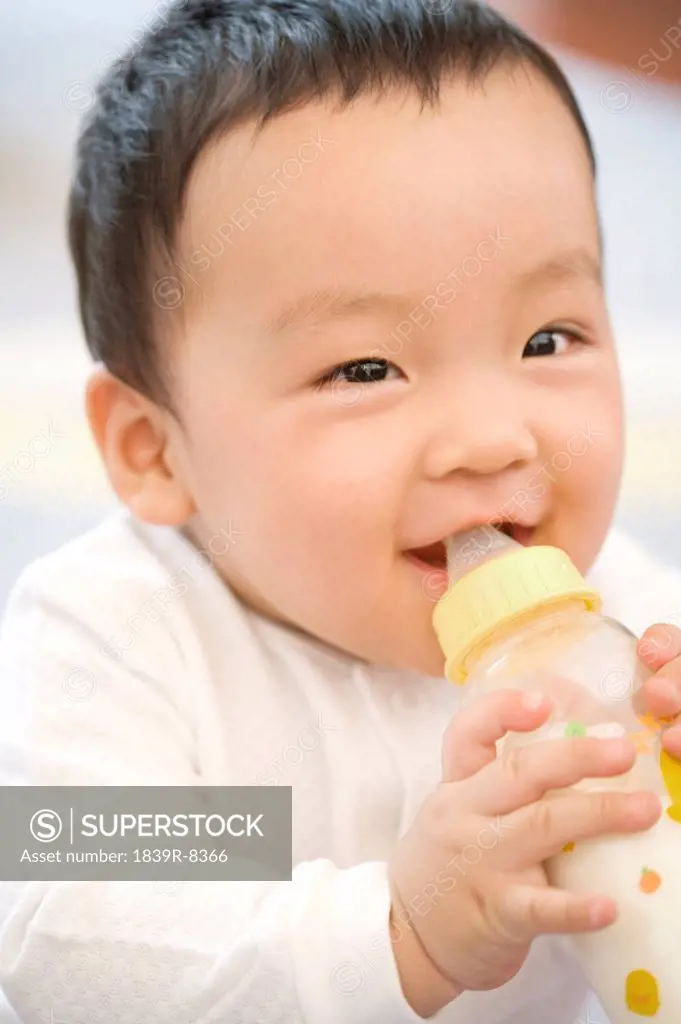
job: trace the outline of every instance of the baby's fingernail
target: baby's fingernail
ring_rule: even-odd
[[[592,925],[597,926],[602,925],[608,922],[612,916],[613,905],[613,901],[608,898],[599,896],[591,899],[589,910],[589,918]]]
[[[522,703],[526,709],[534,711],[539,709],[545,703],[546,699],[544,692],[534,690],[536,691],[530,691],[524,694]]]
[[[646,816],[653,812],[657,812],[661,810],[661,800],[657,795],[650,791],[641,791],[630,796],[629,801],[630,810],[637,816],[639,815]]]

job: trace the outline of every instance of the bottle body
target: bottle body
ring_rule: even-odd
[[[510,747],[577,735],[612,737],[628,735],[638,748],[633,769],[619,777],[583,780],[574,788],[588,791],[652,789],[659,795],[665,811],[654,828],[640,835],[607,837],[568,845],[545,865],[551,883],[568,890],[601,892],[616,898],[621,912],[615,924],[604,931],[574,937],[579,957],[613,1024],[624,1024],[640,1017],[652,1017],[660,1024],[677,1024],[681,1019],[681,975],[674,955],[681,947],[681,766],[662,752],[659,724],[641,711],[637,716],[637,694],[648,673],[636,656],[636,638],[618,623],[584,607],[583,603],[569,600],[521,621],[509,624],[470,659],[463,695],[464,703],[499,689],[544,690],[554,705],[550,719],[541,729],[529,734],[510,734],[499,744],[499,754]]]

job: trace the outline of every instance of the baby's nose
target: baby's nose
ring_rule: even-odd
[[[476,411],[469,406],[468,416],[447,418],[431,441],[427,462],[427,474],[435,479],[456,472],[480,475],[495,475],[512,468],[526,467],[537,459],[539,450],[537,440],[521,409],[512,410],[507,406]]]
[[[502,436],[479,440],[467,445],[457,469],[479,475],[493,475],[512,469],[526,466],[536,459],[538,451],[536,442],[528,431],[521,430],[513,431],[508,427]]]

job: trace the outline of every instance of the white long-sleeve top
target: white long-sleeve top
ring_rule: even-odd
[[[0,639],[0,782],[12,785],[290,785],[293,789],[293,879],[285,882],[191,882],[174,885],[146,882],[2,883],[0,917],[0,983],[22,1024],[414,1024],[420,1020],[403,997],[388,935],[389,897],[387,863],[399,838],[440,778],[441,738],[460,698],[455,687],[443,680],[372,667],[246,609],[188,541],[175,530],[147,526],[124,513],[25,570],[11,597]],[[431,1019],[440,1024],[565,1024],[606,1022],[601,1010],[583,1009],[589,986],[562,938],[537,941],[525,966],[511,983],[493,992],[465,994]],[[681,574],[664,568],[631,542],[613,534],[590,576],[605,598],[605,610],[639,633],[655,621],[681,621]]]

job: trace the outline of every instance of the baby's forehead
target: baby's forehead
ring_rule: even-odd
[[[505,253],[507,264],[514,263],[520,279],[539,263],[576,263],[588,271],[589,258],[573,257],[584,249],[598,263],[599,242],[592,173],[579,128],[555,91],[538,76],[504,70],[490,75],[484,89],[456,79],[444,85],[438,104],[426,107],[409,89],[360,99],[345,108],[330,101],[308,103],[267,123],[261,131],[249,122],[213,141],[202,154],[191,176],[179,239],[180,256],[206,299],[216,291],[237,291],[239,298],[280,290],[284,295],[297,294],[301,280],[308,281],[310,294],[335,286],[360,298],[368,290],[400,295],[410,282],[417,294],[461,263],[490,255],[499,237],[512,240]]]

